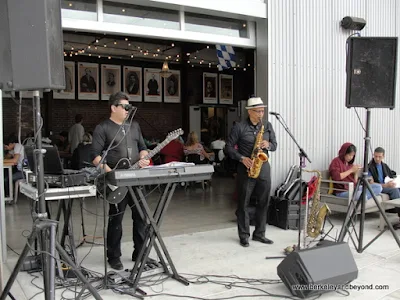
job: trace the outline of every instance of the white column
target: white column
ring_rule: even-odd
[[[179,12],[180,25],[180,29],[181,31],[185,31],[185,13],[183,9],[181,8]]]
[[[6,234],[5,211],[5,202],[4,181],[3,162],[4,158],[3,151],[0,151],[0,165],[1,169],[0,176],[0,220],[0,246],[1,250],[0,269],[0,277],[2,280],[3,276],[2,272],[3,270],[3,264],[7,260],[6,238]],[[3,114],[2,91],[0,88],[0,133],[4,132],[3,131]],[[3,145],[3,134],[0,134],[0,144]],[[2,282],[0,282],[1,286],[2,291]]]
[[[97,21],[99,22],[103,22],[103,0],[97,0]]]
[[[255,68],[254,74],[255,76],[255,88],[256,96],[262,98],[265,104],[268,104],[268,42],[268,23],[267,19],[261,19],[257,20],[256,27],[256,43]]]

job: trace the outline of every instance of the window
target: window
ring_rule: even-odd
[[[108,1],[104,1],[103,11],[104,13],[104,21],[106,22],[127,24],[139,26],[143,26],[161,28],[178,30],[180,29],[179,20],[179,15],[178,11],[139,6],[121,3],[117,3]]]
[[[213,16],[205,15],[190,13],[185,13],[185,30],[190,31],[215,34],[227,36],[237,37],[244,38],[248,38],[247,27],[247,22],[239,20],[224,18]]]
[[[88,20],[97,20],[97,5],[96,7],[97,1],[95,0],[61,0],[62,16],[64,18],[79,19]]]

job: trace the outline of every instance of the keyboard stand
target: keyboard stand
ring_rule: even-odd
[[[168,183],[165,188],[161,196],[153,215],[153,217],[141,188],[137,186],[135,188],[138,195],[139,194],[140,202],[133,191],[132,187],[128,187],[129,192],[134,202],[138,209],[140,216],[150,224],[146,233],[144,243],[132,270],[129,278],[132,283],[133,281],[133,289],[143,295],[147,295],[145,292],[137,288],[139,283],[140,278],[143,271],[152,248],[154,246],[165,273],[184,285],[189,285],[189,282],[183,277],[178,274],[161,236],[159,229],[161,225],[164,215],[167,209],[177,185],[176,181],[175,183]],[[135,293],[134,296],[143,300],[144,297]],[[157,243],[155,243],[156,239],[157,239],[162,251],[161,253]],[[169,267],[172,273],[169,272]]]
[[[74,237],[72,222],[71,217],[74,198],[71,199],[60,199],[59,204],[57,216],[56,220],[59,221],[61,217],[61,214],[63,214],[63,220],[64,222],[62,231],[60,244],[62,248],[64,248],[71,257],[73,262],[77,263],[77,254],[76,250],[77,248],[75,244]],[[65,246],[67,237],[68,238],[68,242],[70,249],[69,254]]]

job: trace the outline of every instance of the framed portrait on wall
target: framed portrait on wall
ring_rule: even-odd
[[[219,93],[220,91],[219,99],[220,99],[219,103],[222,104],[233,104],[233,76],[231,75],[220,74],[219,79],[219,87],[220,85]]]
[[[121,91],[121,66],[117,65],[109,65],[103,64],[105,65],[101,65],[102,90],[101,99],[104,100],[109,100],[110,95],[115,93],[119,91]]]
[[[203,73],[203,103],[213,104],[217,104],[218,103],[217,96],[217,78],[218,74],[214,73]]]
[[[170,70],[172,74],[168,78],[164,78],[164,102],[167,103],[180,103],[181,86],[180,79],[180,71],[176,70]]]
[[[130,101],[137,102],[141,102],[142,100],[142,68],[138,67],[124,66],[123,69],[123,80],[124,92],[128,94],[130,99]]]
[[[92,63],[88,63],[78,62],[78,85],[79,83],[78,92],[78,99],[83,100],[99,100],[99,69],[98,64]]]
[[[64,61],[65,81],[65,89],[60,91],[54,91],[53,94],[53,98],[56,99],[75,99],[75,62],[70,61],[66,61],[65,63]]]
[[[144,101],[147,102],[161,102],[161,82],[160,69],[151,69],[148,68],[144,69],[144,82],[145,96]]]

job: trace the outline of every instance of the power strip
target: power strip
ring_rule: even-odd
[[[160,274],[165,273],[164,269],[161,264],[158,263],[156,268],[153,263],[152,265],[153,267],[146,265],[141,275],[141,279],[153,276]],[[122,283],[123,282],[128,278],[131,276],[131,271],[127,269],[124,271],[118,272],[111,275],[109,278],[111,280],[116,284]],[[168,264],[167,266],[167,271],[170,272],[171,270],[170,266]]]

